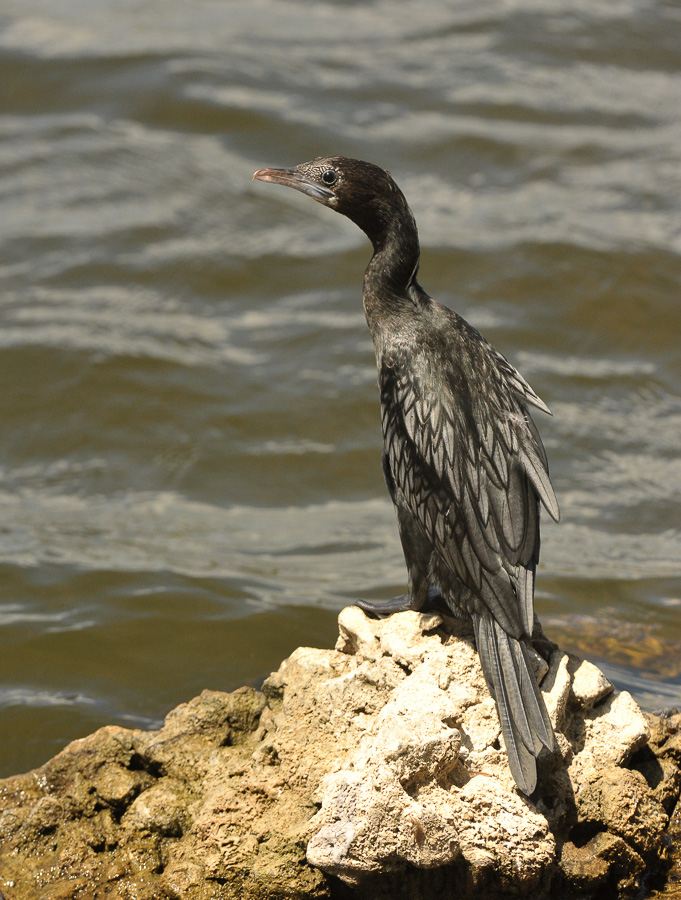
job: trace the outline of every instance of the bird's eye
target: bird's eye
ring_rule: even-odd
[[[335,183],[336,179],[336,174],[334,170],[331,169],[324,171],[321,177],[323,182],[327,185],[331,185]]]

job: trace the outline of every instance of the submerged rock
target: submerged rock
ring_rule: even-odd
[[[538,634],[535,667],[557,735],[558,751],[540,758],[540,787],[531,800],[518,793],[508,768],[495,707],[486,688],[470,631],[459,621],[409,612],[374,621],[352,606],[339,615],[340,636],[335,650],[299,648],[265,682],[261,692],[245,688],[230,694],[209,691],[171,712],[160,732],[133,731],[110,726],[71,744],[39,770],[0,782],[0,890],[7,900],[72,900],[106,896],[144,900],[201,900],[357,897],[515,896],[550,897],[558,891],[633,897],[652,861],[661,858],[665,831],[681,790],[679,721],[647,720],[627,692],[617,694],[597,667],[565,654]]]

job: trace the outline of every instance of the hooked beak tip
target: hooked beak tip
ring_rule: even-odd
[[[319,202],[326,204],[336,199],[334,193],[329,189],[311,180],[299,171],[297,167],[287,169],[265,168],[256,171],[251,179],[269,183],[281,184],[292,188],[306,194]]]

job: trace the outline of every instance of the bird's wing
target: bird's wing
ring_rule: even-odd
[[[494,360],[500,373],[502,374],[507,384],[511,390],[521,402],[529,404],[549,415],[552,415],[551,411],[531,387],[520,373],[504,356],[488,344],[487,346],[490,355]]]
[[[383,360],[380,374],[386,453],[393,478],[407,505],[443,561],[473,595],[480,598],[500,625],[510,634],[532,633],[534,576],[539,549],[539,499],[553,518],[558,518],[558,505],[549,479],[544,449],[535,427],[518,395],[530,390],[537,406],[542,403],[518,373],[515,382],[490,352],[484,352],[464,372],[458,360],[442,358],[434,375],[431,356],[421,367],[412,355],[402,367],[400,354]]]

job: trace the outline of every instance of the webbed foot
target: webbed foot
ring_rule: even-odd
[[[378,618],[389,616],[396,613],[411,610],[423,612],[442,612],[447,610],[446,604],[439,590],[434,587],[429,587],[426,600],[420,602],[414,595],[407,593],[396,596],[386,601],[371,601],[360,599],[353,604],[369,615]]]

